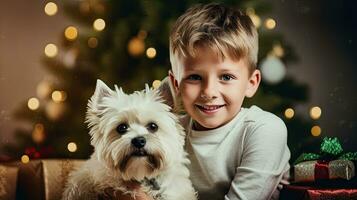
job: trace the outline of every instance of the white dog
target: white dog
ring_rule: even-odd
[[[78,170],[71,174],[63,195],[63,199],[96,199],[101,196],[109,195],[114,198],[117,191],[135,196],[135,192],[126,186],[129,182],[140,183],[144,191],[154,199],[167,200],[196,200],[196,195],[189,178],[189,172],[185,165],[190,164],[184,149],[184,131],[176,116],[170,112],[170,107],[164,104],[159,92],[148,88],[142,91],[127,95],[115,85],[115,92],[98,79],[94,95],[89,99],[86,121],[90,128],[91,144],[96,148],[90,159]]]

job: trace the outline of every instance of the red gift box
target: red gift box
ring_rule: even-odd
[[[285,185],[282,190],[280,194],[280,200],[357,200],[357,189],[351,188],[346,189],[344,188],[331,188],[327,189],[308,186],[286,185]]]
[[[294,166],[294,182],[310,182],[327,179],[340,179],[351,180],[355,175],[355,167],[353,162],[348,160],[336,160],[328,161],[316,160],[311,161],[307,161],[299,163]]]

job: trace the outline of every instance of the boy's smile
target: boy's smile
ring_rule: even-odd
[[[226,105],[197,105],[199,104],[195,105],[199,108],[197,109],[200,109],[203,113],[210,114],[216,113],[221,108]]]
[[[178,84],[177,91],[180,95],[182,99],[183,105],[186,111],[193,119],[196,123],[196,129],[203,130],[217,128],[229,122],[239,112],[245,96],[251,97],[255,92],[257,86],[260,80],[260,74],[257,69],[250,76],[249,67],[243,59],[236,61],[227,57],[223,59],[213,51],[207,48],[197,48],[198,55],[194,58],[185,59],[182,63],[182,78]]]

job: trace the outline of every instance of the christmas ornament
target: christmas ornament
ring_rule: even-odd
[[[276,84],[278,83],[285,77],[286,73],[286,68],[282,61],[278,58],[276,56],[270,55],[269,56],[265,58],[262,62],[261,67],[262,77],[263,81],[264,81],[270,84]]]

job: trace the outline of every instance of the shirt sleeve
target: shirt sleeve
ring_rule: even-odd
[[[283,121],[279,118],[272,114],[269,114],[258,121],[264,122],[259,124],[257,121],[252,122],[251,126],[247,127],[243,145],[243,149],[242,158],[239,165],[236,169],[236,173],[230,187],[229,191],[225,196],[225,200],[234,200],[239,199],[243,200],[247,199],[262,200],[270,199],[282,178],[283,174],[289,169],[290,152],[287,146],[287,130]]]

